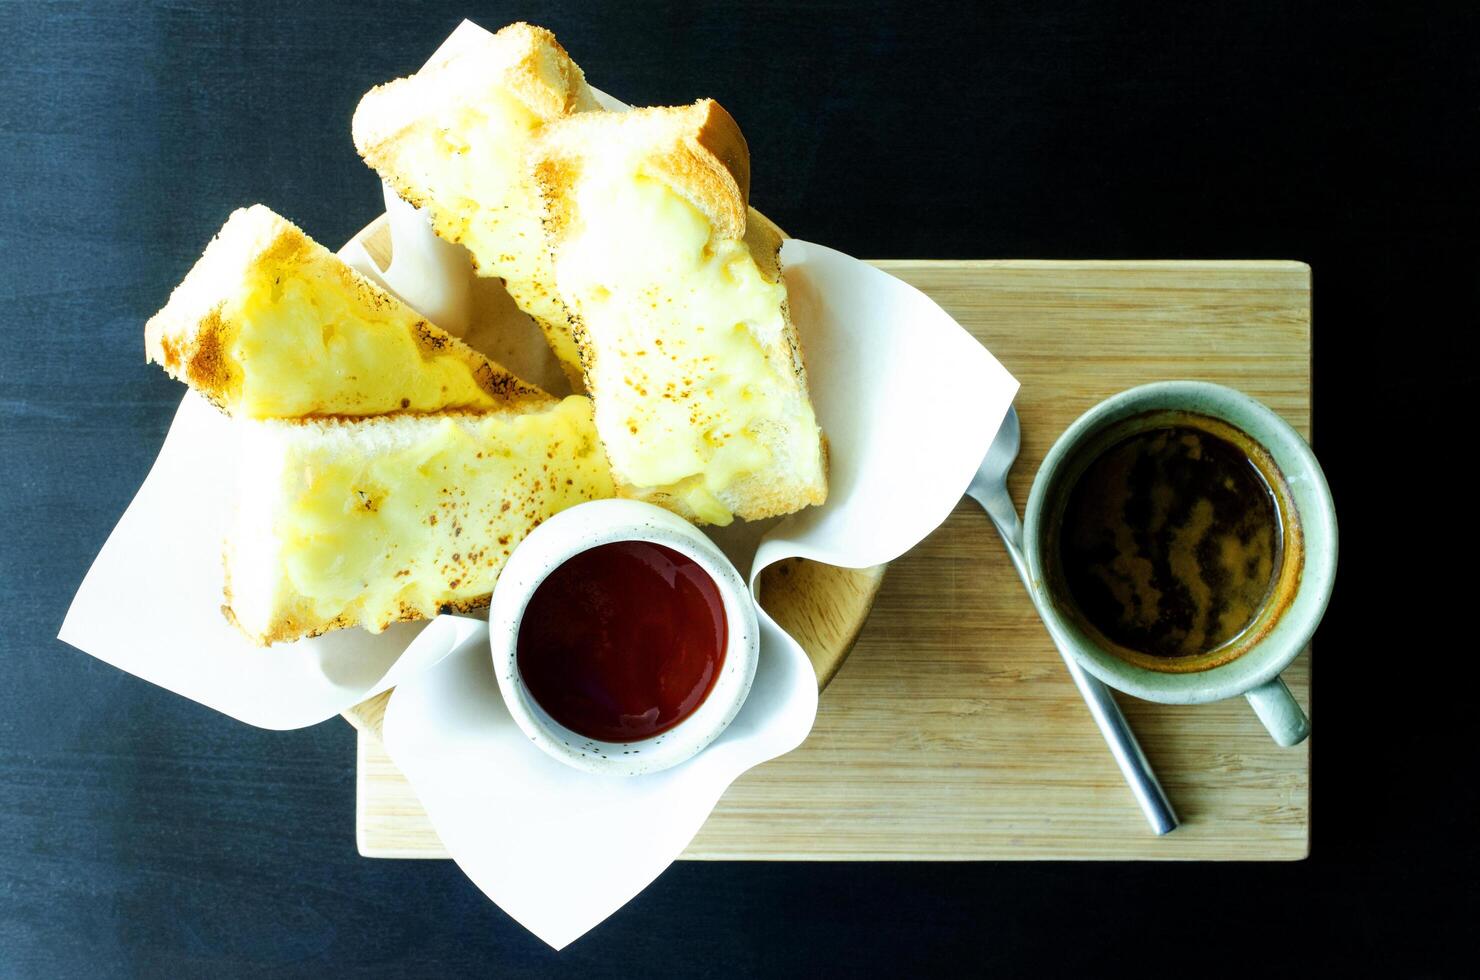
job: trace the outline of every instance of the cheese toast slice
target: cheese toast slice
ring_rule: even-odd
[[[530,141],[544,124],[570,114],[599,108],[580,70],[548,30],[517,22],[493,34],[473,31],[450,56],[412,75],[377,87],[361,98],[351,128],[357,151],[402,198],[429,213],[436,234],[468,248],[479,275],[500,278],[519,307],[536,320],[573,383],[579,381],[580,361],[570,336],[565,310],[553,293],[550,261],[541,229],[539,196],[523,159]]]
[[[331,415],[358,416],[401,411],[430,412],[448,409],[489,410],[527,401],[543,403],[552,399],[421,317],[416,311],[360,275],[290,222],[260,204],[234,212],[160,312],[145,327],[146,357],[232,415],[250,418],[289,418]]]
[[[499,573],[515,545],[544,519],[579,502],[615,495],[609,470],[594,430],[589,399],[573,396],[545,405],[525,405],[482,414],[398,415],[364,419],[269,420],[244,423],[238,511],[226,546],[226,616],[259,645],[288,641],[356,624],[377,633],[393,622],[486,606]]]
[[[744,138],[731,116],[711,99],[690,106],[578,115],[545,126],[531,154],[544,201],[558,294],[568,309],[596,414],[596,424],[622,495],[658,503],[695,522],[718,524],[785,514],[826,500],[825,445],[810,401],[800,342],[790,316],[778,258],[782,237],[776,226],[748,209],[749,157]]]

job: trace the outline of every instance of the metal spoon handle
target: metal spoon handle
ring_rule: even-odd
[[[1060,654],[1103,736],[1115,761],[1155,834],[1164,835],[1178,827],[1178,819],[1167,796],[1129,725],[1108,687],[1098,679],[1087,673],[1077,661],[1060,647]]]
[[[1113,757],[1155,834],[1164,835],[1179,826],[1172,806],[1111,692],[1105,684],[1087,672],[1054,638],[1055,644],[1075,685],[1080,692]],[[995,499],[981,503],[1004,542],[1007,552],[1025,587],[1032,592],[1022,548],[1023,526],[1011,502]]]

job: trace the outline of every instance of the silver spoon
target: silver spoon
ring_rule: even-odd
[[[1076,659],[1060,647],[1059,651],[1071,678],[1083,697],[1115,760],[1155,833],[1161,836],[1176,828],[1178,821],[1167,797],[1112,694],[1102,682],[1086,672]],[[1001,536],[1011,560],[1025,586],[1032,592],[1023,551],[1023,527],[1005,482],[1020,448],[1020,424],[1015,408],[1010,408],[996,437],[967,491],[984,509]]]

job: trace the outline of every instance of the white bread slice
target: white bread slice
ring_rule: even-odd
[[[364,278],[291,223],[261,204],[235,211],[160,312],[145,324],[146,356],[233,416],[255,418],[377,414],[396,411],[430,412],[446,409],[490,410],[523,401],[546,402],[551,398],[425,320],[414,310]]]
[[[412,75],[377,87],[362,97],[352,122],[353,140],[361,156],[404,199],[428,212],[437,235],[468,248],[479,275],[500,278],[519,307],[537,321],[574,384],[579,381],[580,366],[563,307],[552,292],[550,262],[541,230],[539,196],[525,165],[524,154],[531,139],[548,121],[599,107],[580,70],[547,30],[517,22],[493,34],[472,31],[450,56]]]
[[[226,614],[251,640],[266,646],[357,624],[377,633],[392,622],[485,606],[511,549],[545,518],[576,503],[614,495],[610,474],[593,426],[589,399],[575,395],[547,406],[524,406],[491,413],[426,416],[404,414],[366,419],[267,420],[244,423],[238,512],[226,546]]]
[[[826,499],[825,447],[809,398],[800,342],[790,318],[779,263],[780,231],[748,210],[749,156],[743,136],[731,116],[711,99],[690,106],[581,114],[545,126],[531,154],[544,201],[558,293],[569,310],[605,449],[622,494],[660,504],[696,522],[717,524],[789,513]]]

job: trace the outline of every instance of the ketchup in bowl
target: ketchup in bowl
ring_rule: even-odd
[[[665,732],[688,718],[710,694],[723,667],[728,630],[720,589],[699,563],[675,550],[644,541],[619,541],[594,547],[563,562],[538,586],[520,620],[517,647],[517,665],[529,694],[555,721],[579,735],[608,742],[634,742]]]

